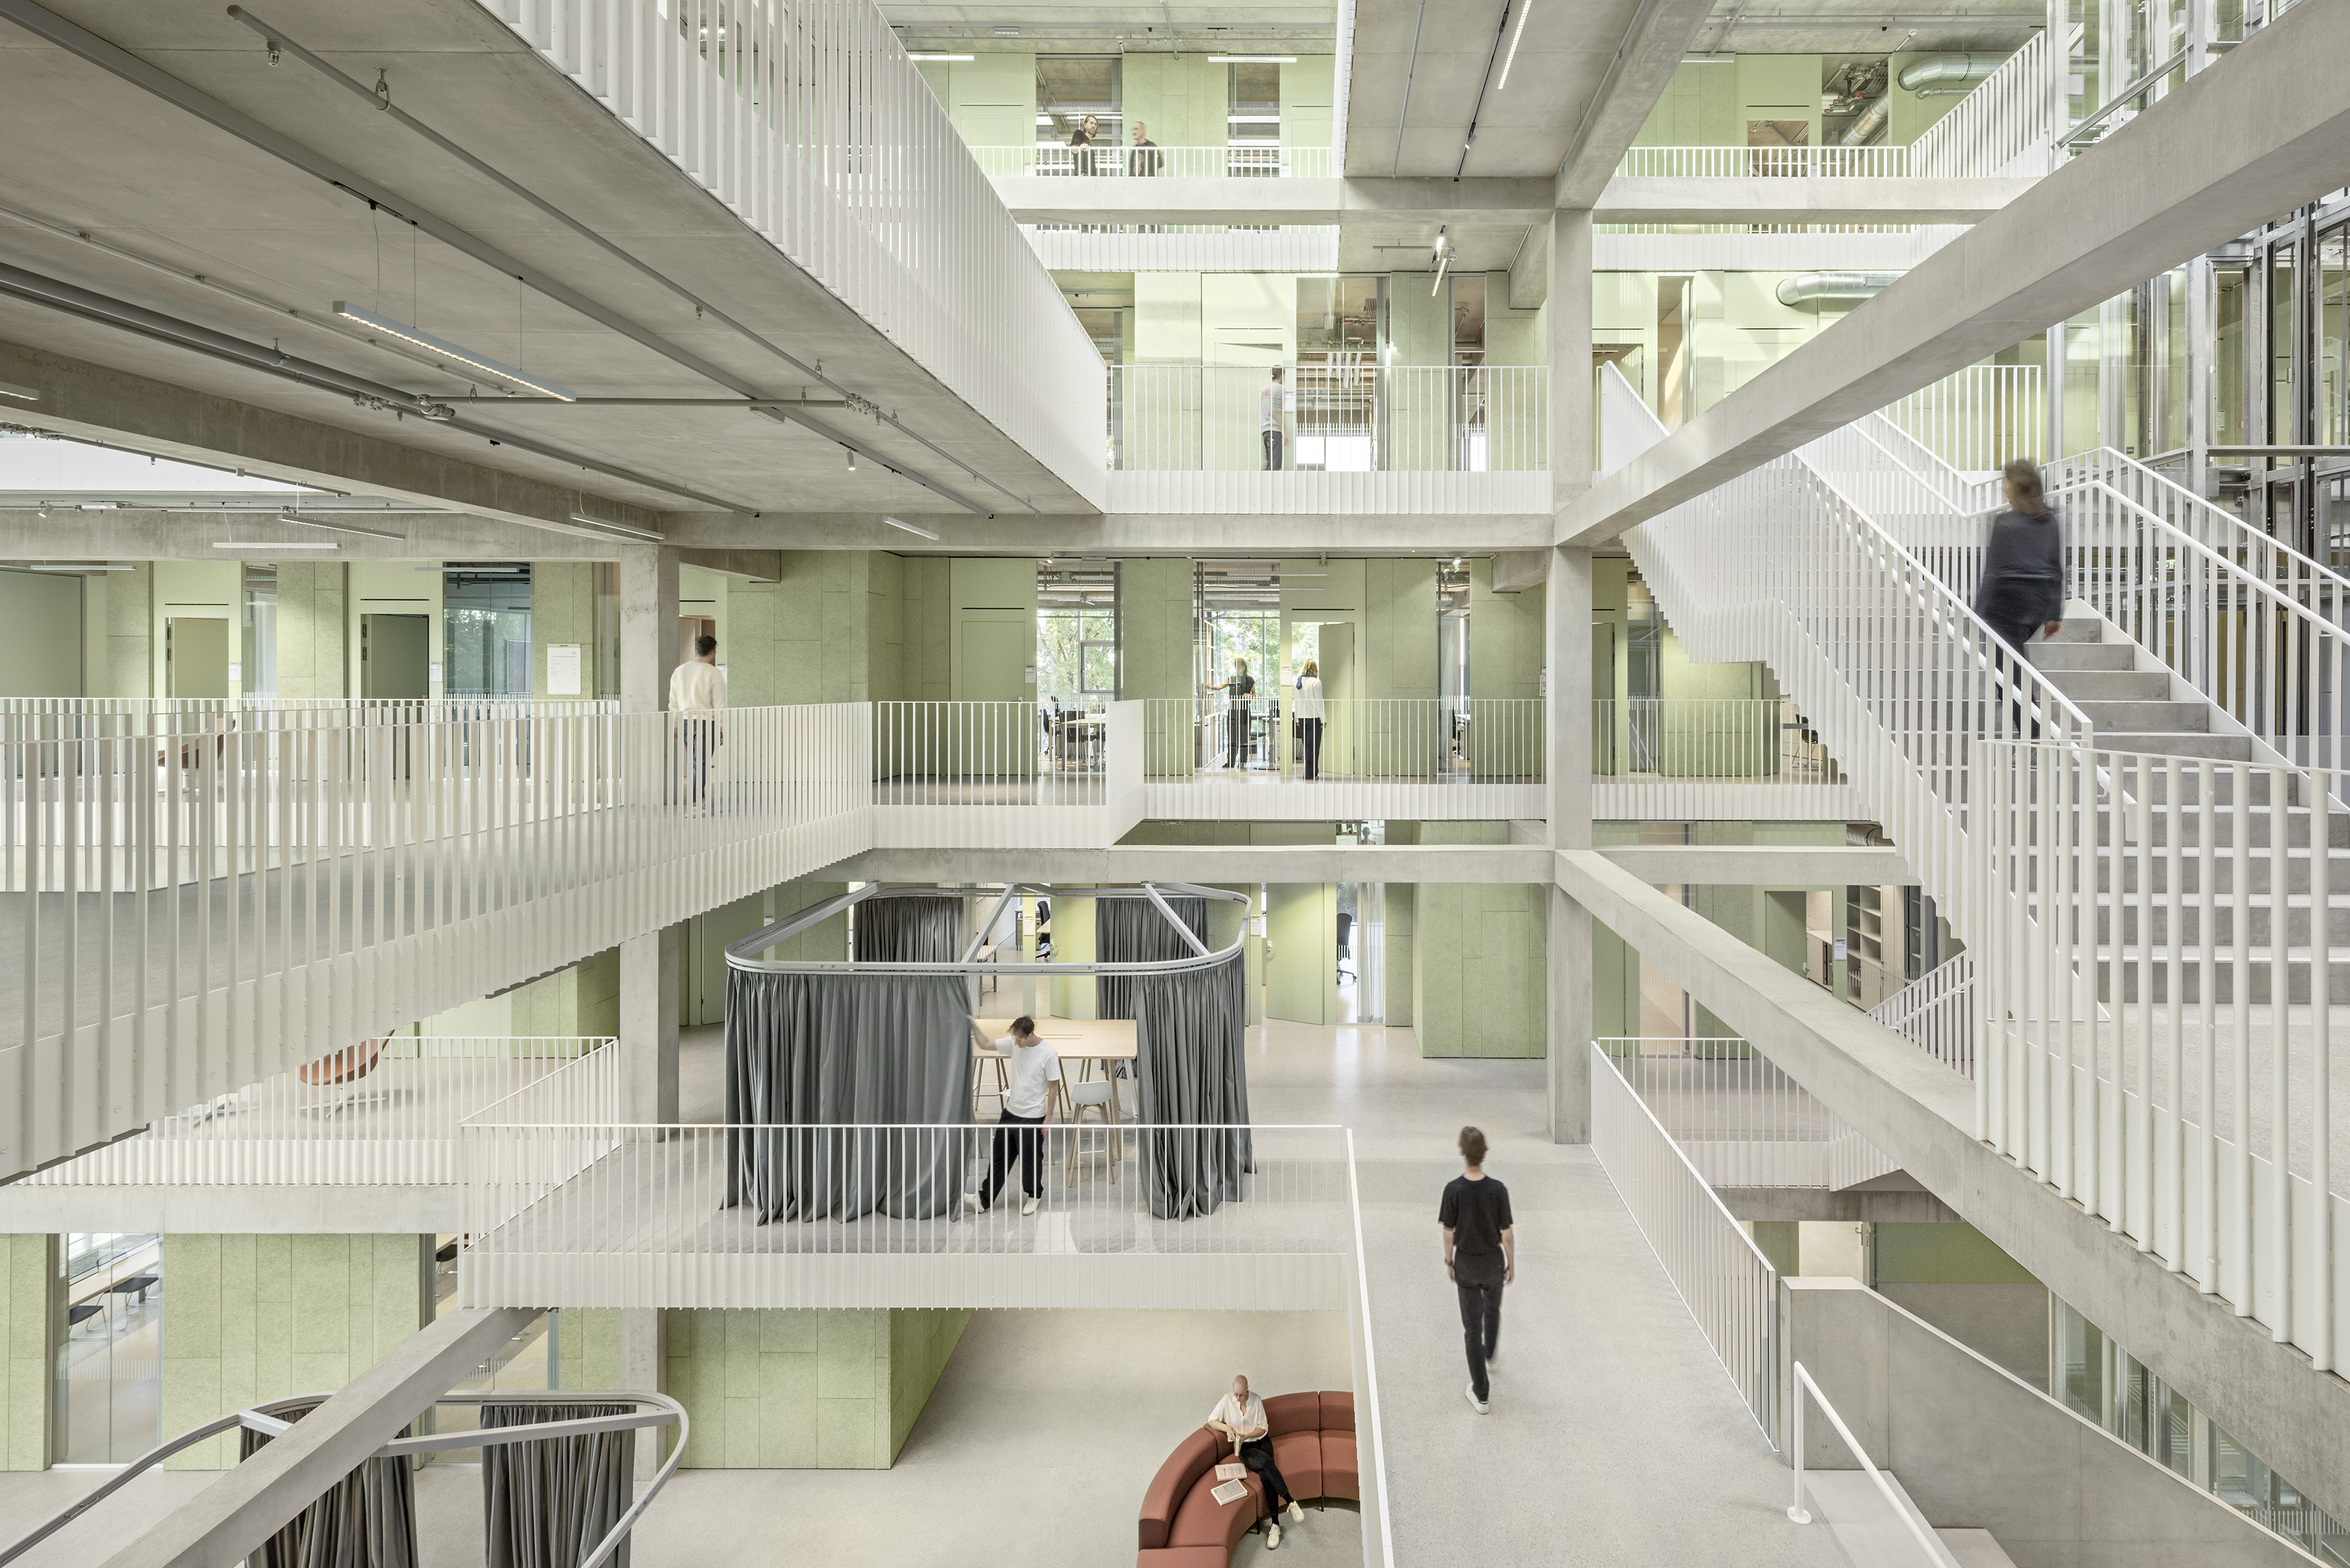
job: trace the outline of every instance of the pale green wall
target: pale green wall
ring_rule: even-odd
[[[1316,1024],[1335,1023],[1338,1018],[1336,971],[1336,889],[1334,884],[1269,884],[1266,888],[1267,934],[1271,950],[1265,964],[1265,1012],[1270,1018]]]
[[[1128,700],[1191,699],[1198,690],[1194,666],[1195,566],[1188,557],[1162,557],[1122,560],[1118,568],[1118,694]],[[1195,762],[1191,711],[1153,705],[1146,709],[1146,773],[1156,777],[1190,774]]]
[[[1491,558],[1479,557],[1470,560],[1469,684],[1471,699],[1540,699],[1544,660],[1544,589],[1540,584],[1513,594],[1492,593]],[[1503,773],[1529,763],[1539,766],[1544,750],[1542,718],[1537,709],[1509,726],[1515,739],[1509,749],[1473,743],[1472,769],[1479,774]]]
[[[1356,656],[1359,692],[1367,697],[1434,698],[1439,693],[1438,566],[1434,559],[1381,558],[1362,562],[1360,628]]]
[[[1035,143],[1035,68],[1034,52],[981,53],[968,62],[932,61],[917,64],[966,145],[974,147],[1026,146]]]
[[[154,648],[157,633],[153,605],[154,568],[151,563],[136,563],[130,572],[113,574],[108,591],[107,637],[109,647],[109,684],[105,691],[91,693],[120,698],[147,698],[159,689]]]
[[[282,562],[277,568],[276,631],[278,695],[289,698],[342,698],[349,695],[345,639],[348,628],[348,567],[342,562]]]
[[[847,883],[801,880],[786,883],[690,919],[681,957],[685,974],[681,992],[681,1023],[688,1024],[723,1023],[727,972],[723,949],[729,943],[810,906],[847,893]],[[780,958],[838,961],[847,959],[847,914],[843,912],[777,945],[772,954]]]
[[[1135,293],[1133,356],[1135,362],[1146,364],[1195,364],[1202,362],[1202,275],[1195,273],[1145,273],[1134,274]]]
[[[361,616],[376,613],[426,616],[430,669],[442,670],[445,645],[442,619],[445,579],[436,562],[355,561],[348,564],[347,647],[349,650],[352,694],[361,694]],[[442,680],[432,680],[430,694],[438,698],[444,689]]]
[[[1816,54],[1742,55],[1732,68],[1737,79],[1738,107],[1732,125],[1731,145],[1747,144],[1748,120],[1805,120],[1811,146],[1821,142],[1822,60]]]
[[[1422,884],[1418,888],[1414,926],[1413,1027],[1423,1056],[1541,1057],[1547,1055],[1545,907],[1543,888],[1532,886]],[[1503,844],[1510,840],[1506,823],[1422,823],[1419,837],[1422,844]]]
[[[229,660],[239,661],[242,617],[242,564],[235,561],[160,561],[154,564],[151,628],[151,691],[157,695],[167,694],[165,622],[173,618],[217,618],[228,621]],[[237,694],[234,681],[231,683],[232,695]]]
[[[1738,71],[1734,64],[1683,64],[1678,67],[1635,139],[1635,145],[1693,146],[1743,145],[1746,136],[1739,107]]]
[[[1096,901],[1090,898],[1059,898],[1052,900],[1052,933],[1055,962],[1088,962],[1097,956]],[[1097,1017],[1098,990],[1097,979],[1088,975],[1056,975],[1048,979],[1051,1013],[1063,1018],[1087,1019]]]
[[[508,992],[512,1033],[517,1036],[610,1036],[619,1033],[619,950],[614,949]]]
[[[693,1429],[681,1466],[701,1469],[888,1469],[899,1453],[970,1319],[969,1311],[854,1310],[672,1311],[667,1314],[669,1393],[687,1407]]]
[[[161,1430],[175,1433],[263,1400],[341,1387],[419,1331],[431,1314],[431,1235],[165,1235],[161,1243],[163,1272],[171,1282],[168,1324],[161,1337]],[[192,1447],[165,1462],[169,1469],[218,1469],[236,1463],[235,1437],[232,1434]]]
[[[1383,950],[1385,1023],[1391,1025],[1412,1025],[1415,1014],[1413,979],[1416,967],[1416,888],[1409,883],[1384,884],[1384,919]],[[1398,827],[1418,826],[1389,823],[1388,828],[1389,843],[1404,842],[1396,836]]]
[[[547,669],[549,649],[557,644],[578,646],[580,665],[577,700],[593,700],[598,666],[596,629],[595,562],[541,562],[532,564],[532,694],[542,699],[548,697]]]
[[[1281,140],[1285,147],[1328,149],[1332,144],[1335,101],[1335,56],[1305,56],[1280,67]]]
[[[779,579],[774,583],[729,582],[729,620],[722,634],[721,661],[727,666],[730,703],[737,706],[895,700],[905,694],[904,632],[907,563],[888,552],[783,552]]]
[[[954,699],[952,647],[954,639],[954,617],[950,561],[940,556],[904,557],[901,566],[901,672],[899,696],[905,701],[949,701]]]
[[[78,697],[84,695],[83,579],[72,575],[7,571],[0,573],[0,697]]]
[[[1229,67],[1210,63],[1202,53],[1177,56],[1136,54],[1124,57],[1121,67],[1121,109],[1128,129],[1139,119],[1146,123],[1150,140],[1162,147],[1222,147],[1228,141]]]
[[[1015,701],[1035,697],[1037,570],[1034,557],[955,558],[949,565],[952,609],[952,694],[955,701]],[[1009,638],[996,634],[1000,626],[1017,628]]]
[[[47,1468],[49,1459],[54,1351],[57,1334],[54,1316],[59,1265],[55,1234],[0,1234],[0,1470],[36,1470]]]

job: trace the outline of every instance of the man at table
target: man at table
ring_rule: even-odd
[[[1041,1189],[1039,1127],[1045,1121],[1053,1087],[1062,1081],[1058,1054],[1035,1034],[1034,1019],[1024,1015],[1014,1020],[1011,1034],[994,1041],[989,1048],[1004,1059],[1007,1084],[993,1146],[990,1173],[977,1192],[964,1195],[965,1210],[981,1213],[990,1209],[1005,1179],[1012,1147],[1017,1142],[1024,1197],[1021,1210],[1024,1216],[1035,1212]]]
[[[1304,1514],[1275,1464],[1263,1401],[1252,1391],[1245,1375],[1235,1376],[1229,1392],[1214,1406],[1206,1425],[1233,1443],[1233,1456],[1259,1477],[1271,1514],[1267,1529],[1266,1550],[1277,1549],[1282,1536],[1281,1511],[1285,1505],[1292,1523],[1302,1523]]]

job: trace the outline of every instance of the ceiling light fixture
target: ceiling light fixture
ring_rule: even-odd
[[[40,393],[35,389],[9,382],[0,381],[0,395],[25,400],[39,400]]]
[[[847,456],[847,468],[849,472],[857,472],[858,465],[858,452],[852,447],[845,447]]]
[[[654,542],[665,542],[666,535],[658,532],[619,522],[598,518],[580,511],[576,511],[568,515],[571,522],[600,529],[619,533],[629,536]]]
[[[1497,91],[1505,89],[1532,5],[1532,0],[1520,0],[1519,16],[1496,88]]]
[[[230,541],[226,542],[215,542],[213,547],[226,550],[279,551],[295,550],[317,550],[333,551],[341,549],[339,544],[330,541]]]
[[[283,508],[276,516],[280,523],[399,542],[405,542],[405,535],[301,515],[290,508]]]
[[[127,564],[101,563],[80,564],[39,562],[29,564],[28,569],[36,572],[68,573],[108,573],[129,572],[135,570],[134,566]]]
[[[332,307],[336,316],[359,323],[488,374],[567,403],[577,401],[577,394],[561,385],[536,377],[417,328],[343,301],[335,301]]]
[[[1295,56],[1243,55],[1211,55],[1207,57],[1209,63],[1238,64],[1243,63],[1289,64],[1297,62]]]
[[[932,541],[941,538],[939,533],[904,521],[896,517],[885,515],[882,520],[886,524]]]
[[[908,59],[917,62],[972,62],[976,57],[971,54],[909,53]]]

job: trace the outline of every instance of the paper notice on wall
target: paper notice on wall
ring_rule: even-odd
[[[443,666],[439,662],[432,662],[429,666],[429,680],[431,684],[438,685],[443,683]]]
[[[1847,941],[1844,939],[1835,939],[1833,942],[1833,961],[1846,961],[1847,958]]]
[[[548,644],[546,657],[546,690],[549,696],[575,697],[581,694],[582,669],[582,644]]]

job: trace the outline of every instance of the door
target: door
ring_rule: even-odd
[[[423,700],[430,697],[431,618],[427,615],[369,613],[361,616],[361,698]]]
[[[1032,613],[993,612],[991,619],[968,612],[961,628],[960,658],[953,676],[957,701],[992,704],[984,710],[964,710],[974,717],[958,721],[958,765],[962,773],[988,777],[1026,777],[1034,774],[1043,732],[1035,711],[1033,671],[1036,654],[1036,625]]]
[[[1320,670],[1327,717],[1319,769],[1324,776],[1351,776],[1362,771],[1356,765],[1361,716],[1349,700],[1357,695],[1354,668],[1355,626],[1350,622],[1325,622],[1320,628]]]
[[[1266,1013],[1269,1018],[1319,1024],[1337,1022],[1336,886],[1332,884],[1274,884],[1267,887],[1267,933],[1270,950],[1265,962]]]
[[[166,693],[168,697],[224,699],[230,696],[228,669],[228,620],[218,618],[173,617],[166,618]]]

